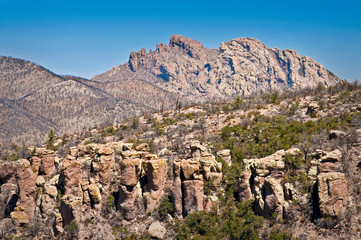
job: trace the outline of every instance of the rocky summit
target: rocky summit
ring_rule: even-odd
[[[117,88],[121,88],[130,79],[140,81],[140,84],[158,87],[171,93],[177,93],[180,99],[184,98],[190,101],[199,103],[215,99],[222,99],[237,95],[248,95],[255,91],[268,91],[273,90],[296,89],[315,86],[320,82],[326,86],[333,85],[340,81],[336,76],[309,57],[303,57],[293,50],[282,50],[267,47],[258,40],[251,38],[240,38],[234,39],[229,42],[223,42],[218,49],[209,49],[205,47],[198,41],[178,35],[172,35],[168,45],[162,44],[157,45],[156,50],[147,53],[145,49],[130,54],[128,63],[118,66],[105,73],[95,76],[92,80],[96,82],[95,86],[105,90],[113,89],[114,94],[122,94],[121,92],[117,93]]]
[[[21,149],[9,149],[0,162],[0,238],[7,239],[270,239],[313,239],[361,239],[361,226],[361,156],[361,86],[356,82],[352,84],[343,82],[327,88],[320,85],[313,89],[303,89],[296,91],[274,92],[237,98],[230,102],[212,103],[147,114],[104,127],[96,127],[58,138],[52,130],[43,146],[27,146],[26,154],[20,156]]]

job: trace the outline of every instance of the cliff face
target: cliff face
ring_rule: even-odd
[[[174,239],[174,230],[169,227],[167,236],[166,222],[157,220],[157,213],[164,199],[170,199],[174,206],[171,213],[176,219],[181,219],[193,213],[204,211],[207,215],[222,212],[222,199],[225,189],[222,183],[227,177],[222,175],[222,163],[216,161],[216,157],[226,160],[231,158],[229,150],[225,149],[213,155],[210,149],[196,141],[191,141],[188,146],[188,158],[171,158],[148,153],[150,147],[146,144],[137,145],[121,142],[111,142],[105,145],[101,144],[78,145],[72,148],[69,155],[64,158],[59,158],[51,151],[39,148],[30,158],[8,163],[1,162],[0,178],[2,182],[0,195],[1,207],[0,224],[6,224],[10,217],[14,224],[7,234],[15,233],[15,227],[34,224],[34,219],[41,218],[43,223],[49,222],[48,226],[43,226],[41,232],[48,232],[54,237],[71,236],[70,226],[76,226],[76,237],[82,239],[95,239],[99,238],[114,239],[118,236],[126,236],[127,232],[118,234],[111,230],[117,221],[122,221],[123,227],[142,236],[147,232],[157,238]],[[328,152],[319,150],[313,154],[312,166],[308,172],[299,171],[311,180],[306,180],[309,188],[314,189],[310,197],[300,190],[299,182],[285,182],[287,157],[303,156],[300,149],[294,148],[287,151],[281,150],[262,159],[243,159],[243,172],[239,177],[237,192],[239,201],[253,200],[255,213],[275,221],[296,221],[301,215],[305,218],[323,218],[340,224],[352,200],[349,193],[346,178],[341,165],[342,152],[338,150]],[[316,227],[308,222],[303,226],[311,230],[307,239],[333,239],[326,236],[318,236]],[[301,208],[313,203],[313,211],[304,213]],[[292,229],[295,236],[301,236],[303,227]],[[153,233],[152,226],[155,221],[159,225]],[[342,236],[357,236],[349,231]]]
[[[206,49],[200,42],[178,35],[173,35],[168,45],[158,44],[156,50],[147,53],[145,49],[130,54],[128,63],[114,68],[108,72],[95,76],[92,80],[103,83],[96,86],[107,89],[107,84],[125,81],[130,78],[142,80],[184,97],[194,102],[203,102],[210,99],[220,99],[236,95],[248,95],[257,90],[267,91],[271,90],[296,89],[315,86],[320,82],[326,86],[334,85],[339,82],[338,78],[328,71],[320,64],[309,57],[303,57],[293,50],[280,50],[267,47],[258,40],[251,38],[240,38],[227,42],[223,42],[218,49]]]

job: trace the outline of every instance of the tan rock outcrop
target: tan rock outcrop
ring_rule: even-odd
[[[184,206],[183,211],[185,216],[186,216],[196,211],[203,211],[204,207],[204,191],[203,193],[204,188],[204,184],[202,180],[187,180],[182,182],[183,192],[183,204]]]
[[[148,212],[152,212],[159,207],[163,194],[164,187],[166,175],[167,166],[167,162],[165,159],[159,158],[161,159],[151,160],[147,160],[143,161],[143,167],[147,176],[148,184],[147,190],[148,190],[147,194],[145,195],[146,199],[146,208]]]
[[[258,159],[243,159],[243,168],[244,170],[239,180],[238,196],[241,201],[250,200],[255,200],[255,208],[257,213],[269,218],[275,213],[279,219],[282,218],[284,209],[288,207],[289,205],[288,201],[290,201],[294,198],[285,198],[284,191],[285,187],[283,181],[284,172],[283,171],[285,167],[284,159],[285,155],[300,155],[300,149],[288,149],[287,151],[281,150],[269,156]]]
[[[119,190],[119,198],[117,203],[118,207],[126,220],[130,220],[134,219],[137,215],[137,213],[135,203],[136,198],[139,191],[138,187],[136,186],[126,186],[120,185]]]
[[[349,194],[345,175],[341,164],[342,152],[338,149],[329,152],[323,151],[319,151],[321,156],[319,165],[318,166],[318,171],[319,173],[317,177],[318,195],[320,212],[322,217],[331,217],[335,218],[346,211],[346,208],[348,204],[348,200],[347,199]]]
[[[189,160],[182,160],[181,163],[181,167],[183,175],[186,180],[189,180],[194,179],[194,175],[199,175],[200,173],[200,165],[199,161],[196,161],[191,159]]]
[[[71,194],[79,197],[83,195],[82,192],[81,186],[82,178],[82,166],[80,161],[72,158],[67,157],[63,162],[62,169],[62,173],[64,184],[65,194]]]
[[[232,164],[231,158],[230,151],[229,149],[225,149],[221,150],[217,152],[217,156],[219,157],[229,165],[227,166],[231,166]]]
[[[93,202],[96,204],[100,203],[102,199],[102,197],[100,193],[100,191],[97,185],[95,184],[91,184],[88,189],[90,196]]]
[[[319,203],[320,212],[322,217],[336,217],[345,212],[347,205],[347,200],[348,194],[346,181],[345,174],[337,172],[332,172],[330,173],[320,173],[317,178],[318,191]]]
[[[46,214],[49,215],[53,212],[55,206],[55,200],[52,198],[47,194],[43,194],[41,197],[41,211]]]
[[[127,159],[129,158],[121,160],[120,165],[120,180],[121,178],[120,184],[128,186],[132,186],[136,185],[139,180],[141,171],[142,169],[142,160],[137,158],[138,159]]]
[[[172,193],[174,204],[174,214],[176,218],[180,218],[182,217],[183,209],[183,203],[182,198],[183,200],[182,191],[181,171],[181,163],[176,161],[173,166],[173,180]]]
[[[206,196],[205,199],[204,210],[206,214],[213,213],[217,213],[217,212],[219,208],[219,200],[217,196]]]
[[[40,172],[45,175],[46,175],[50,176],[55,174],[56,171],[55,166],[55,158],[54,151],[49,150],[45,150],[41,158]]]
[[[27,160],[23,159],[18,161],[16,177],[16,179],[19,191],[19,199],[17,203],[18,206],[23,206],[25,207],[25,211],[29,217],[32,217],[34,213],[35,209],[35,203],[36,185],[37,173],[34,173],[30,167],[30,162]]]

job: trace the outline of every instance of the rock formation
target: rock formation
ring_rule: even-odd
[[[252,38],[240,38],[234,39],[229,42],[223,42],[218,49],[209,49],[205,47],[198,41],[178,35],[172,35],[168,45],[158,44],[156,50],[147,53],[145,49],[130,54],[129,62],[93,78],[94,86],[114,92],[116,88],[122,88],[123,83],[131,77],[140,81],[139,84],[156,86],[169,92],[176,93],[181,97],[197,103],[206,101],[210,99],[222,99],[226,97],[237,95],[248,95],[253,92],[259,90],[267,91],[272,90],[297,89],[315,86],[320,82],[326,86],[334,85],[339,79],[310,57],[303,57],[293,50],[281,50],[274,48],[269,48],[259,41]],[[119,96],[123,96],[121,92]]]

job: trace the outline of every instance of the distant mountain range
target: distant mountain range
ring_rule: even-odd
[[[340,81],[339,78],[309,57],[303,57],[293,50],[281,50],[267,47],[258,40],[250,38],[240,38],[224,43],[217,49],[206,49],[200,42],[178,35],[173,35],[168,45],[160,43],[155,50],[147,53],[145,49],[130,54],[129,62],[115,67],[107,72],[97,75],[90,80],[69,76],[59,76],[40,66],[28,61],[7,57],[0,57],[0,119],[0,143],[20,142],[34,143],[43,141],[50,128],[54,128],[58,134],[68,133],[108,122],[112,123],[148,111],[174,108],[178,102],[183,105],[228,99],[237,95],[248,95],[257,90],[267,91],[272,90],[296,89],[315,86],[320,82],[326,86],[333,85]]]

